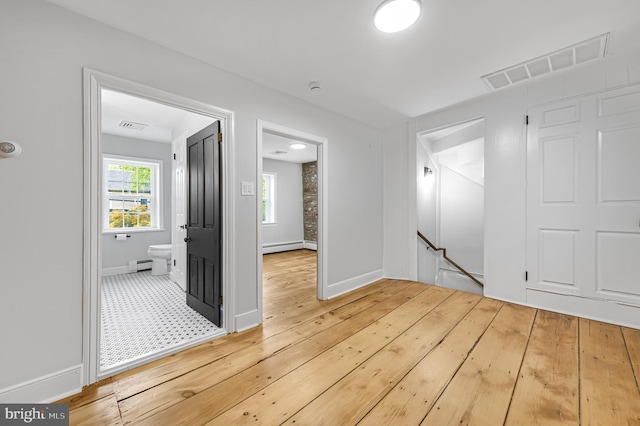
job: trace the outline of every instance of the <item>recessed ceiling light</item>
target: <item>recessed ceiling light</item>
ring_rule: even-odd
[[[421,11],[421,5],[419,0],[386,0],[376,9],[374,21],[375,25],[381,32],[392,33],[401,31],[411,26],[419,18]]]
[[[306,147],[306,145],[302,143],[292,143],[291,145],[290,143],[290,148],[298,150],[307,148]]]

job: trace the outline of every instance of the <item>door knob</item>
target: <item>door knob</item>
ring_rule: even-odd
[[[189,241],[190,243],[191,239],[190,237],[186,237],[185,239],[184,237],[184,242],[188,243]]]

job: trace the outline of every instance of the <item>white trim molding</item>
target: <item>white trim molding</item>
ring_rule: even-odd
[[[328,299],[333,298],[373,283],[383,278],[384,278],[384,270],[380,269],[336,283],[328,285]]]
[[[83,366],[82,385],[87,385],[107,376],[99,374],[99,346],[100,292],[99,284],[102,272],[101,263],[101,175],[102,171],[101,148],[101,89],[109,89],[217,119],[221,124],[221,130],[224,137],[221,150],[223,181],[222,195],[223,211],[222,236],[223,240],[222,255],[222,288],[225,303],[223,326],[227,332],[235,332],[235,243],[234,239],[235,213],[234,189],[235,181],[235,164],[234,160],[235,128],[233,112],[158,89],[93,70],[84,68],[83,73],[84,86],[83,95],[84,147],[84,180],[83,195],[84,199],[83,270]]]
[[[65,369],[40,377],[0,390],[0,403],[23,403],[27,402],[38,403],[50,403],[75,394],[82,390],[82,377],[83,365],[77,365],[72,367]]]
[[[241,314],[237,315],[235,319],[235,328],[237,332],[244,331],[257,326],[262,323],[262,316],[261,312],[257,309]]]
[[[304,241],[296,241],[292,242],[287,242],[277,243],[263,244],[263,254],[268,254],[288,251],[301,249],[305,248]]]

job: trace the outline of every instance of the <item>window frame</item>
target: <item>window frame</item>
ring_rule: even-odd
[[[263,216],[262,225],[276,225],[277,223],[277,185],[277,173],[273,172],[264,172],[263,170],[261,182],[261,194],[263,206],[266,201],[266,208],[265,206],[266,214]],[[264,189],[265,178],[270,183],[269,188],[266,192]],[[271,210],[271,219],[269,216],[269,210]],[[266,193],[266,200],[265,197],[265,191]]]
[[[102,154],[102,204],[101,208],[102,212],[102,234],[123,233],[123,232],[130,233],[164,231],[163,222],[163,189],[162,185],[163,167],[163,161],[159,159],[143,158],[109,154]],[[150,184],[150,193],[147,195],[123,195],[122,198],[135,201],[144,198],[149,199],[149,208],[151,219],[151,226],[145,227],[125,227],[113,228],[109,227],[109,199],[114,196],[108,192],[109,171],[108,164],[118,164],[126,166],[148,167],[151,169]]]

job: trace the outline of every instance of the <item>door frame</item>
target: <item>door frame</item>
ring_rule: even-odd
[[[84,148],[83,193],[83,318],[83,333],[82,352],[83,364],[82,385],[86,386],[116,372],[99,373],[100,292],[102,253],[101,210],[102,198],[100,193],[101,183],[101,89],[109,89],[214,118],[221,121],[221,130],[225,136],[222,151],[222,175],[223,183],[222,192],[223,212],[222,235],[223,242],[222,255],[222,289],[225,299],[225,306],[223,320],[224,334],[235,331],[234,241],[233,236],[235,204],[233,197],[234,173],[234,113],[230,111],[117,77],[87,68],[83,68],[83,144]],[[202,342],[195,341],[189,344],[159,353],[154,357],[145,359],[143,363],[166,356]]]
[[[413,153],[416,167],[413,171],[409,168],[411,175],[409,181],[412,186],[410,201],[413,204],[409,210],[409,216],[408,223],[414,223],[414,229],[418,229],[418,215],[420,214],[418,200],[418,181],[423,178],[423,168],[427,164],[419,164],[418,161],[420,146],[425,150],[435,169],[436,202],[434,224],[436,232],[434,245],[440,246],[441,232],[441,168],[436,156],[431,147],[431,143],[427,138],[430,134],[447,129],[467,124],[473,125],[480,122],[486,123],[486,118],[483,116],[453,122],[452,123],[422,130],[416,133],[416,140]],[[419,270],[420,254],[418,250],[418,244],[419,242],[414,230],[410,230],[412,233],[409,254],[409,259],[415,259],[415,264],[410,265],[410,272],[412,279],[417,281],[419,276]],[[435,256],[434,262],[436,274],[439,272],[441,263],[445,261],[439,256]],[[484,139],[485,153],[487,144],[486,139],[486,125],[485,123]]]
[[[259,317],[262,322],[263,308],[263,250],[262,219],[261,215],[262,205],[261,192],[259,188],[263,171],[263,136],[264,132],[309,143],[317,147],[318,193],[318,209],[317,274],[317,298],[321,300],[328,299],[328,229],[328,139],[315,135],[258,119],[257,124],[257,146],[256,201],[257,247],[257,268],[258,298],[257,302]]]
[[[176,173],[177,167],[176,156],[181,156],[176,152],[180,150],[184,158],[185,168],[186,170],[186,141],[188,136],[188,132],[184,130],[181,134],[174,138],[171,144],[174,155],[174,161],[172,161],[171,174],[171,220],[173,225],[172,230],[172,249],[174,256],[174,263],[171,270],[170,275],[171,280],[178,283],[181,288],[186,292],[186,243],[182,246],[184,250],[183,262],[176,262],[176,251],[178,246],[177,242],[186,237],[186,228],[181,226],[183,232],[180,234],[177,229],[177,204],[178,206],[177,195]],[[181,204],[182,210],[186,216],[187,206],[187,198],[186,179],[183,179],[182,188],[183,199]],[[180,282],[176,281],[176,275],[173,267],[180,263],[182,275],[180,278]],[[183,144],[179,148],[178,147],[179,144]],[[186,223],[184,218],[182,223]]]

